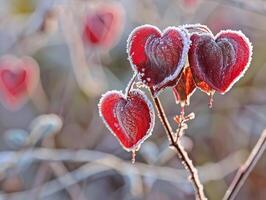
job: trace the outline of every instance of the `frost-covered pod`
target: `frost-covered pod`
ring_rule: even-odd
[[[138,27],[134,29],[128,39],[127,51],[128,51],[129,60],[134,71],[138,74],[138,78],[146,85],[149,87],[155,96],[162,90],[167,87],[174,86],[177,82],[184,67],[190,43],[189,36],[186,30],[182,28],[178,27],[168,27],[162,33],[157,27],[150,25],[144,25]]]
[[[122,92],[118,91],[110,91],[103,95],[99,103],[99,111],[100,115],[105,123],[107,127],[119,141],[123,148],[128,151],[134,151],[138,150],[142,142],[148,138],[151,134],[154,126],[155,116],[153,107],[151,103],[146,96],[141,90],[135,89],[131,89],[131,90],[126,97]]]
[[[248,38],[240,31],[227,30],[219,32],[215,37],[211,34],[205,33],[196,33],[192,34],[191,39],[192,43],[189,52],[189,62],[192,72],[194,78],[198,83],[204,82],[211,88],[216,91],[222,94],[226,93],[244,74],[250,65],[251,60],[252,56],[252,46]]]

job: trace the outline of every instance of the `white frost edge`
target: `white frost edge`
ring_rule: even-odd
[[[212,32],[208,27],[208,26],[203,24],[197,23],[195,24],[185,24],[177,27],[180,27],[182,29],[186,29],[188,27],[199,27],[199,26],[203,27],[209,31],[209,34],[213,36],[214,38],[214,36]],[[189,35],[195,34],[196,33],[200,34],[202,33],[194,32],[193,33],[189,33]],[[202,32],[203,35],[205,32]]]
[[[253,46],[249,39],[244,35],[242,31],[238,30],[240,31],[230,30],[232,29],[226,29],[228,30],[223,30],[216,34],[218,35],[215,36],[215,40],[222,34],[230,33],[234,33],[241,37],[247,44],[249,47],[249,56],[248,61],[245,67],[244,68],[244,69],[232,82],[224,92],[221,93],[219,93],[223,95],[230,90],[235,83],[242,77],[243,77],[245,73],[248,69],[250,66],[252,58],[253,52]]]
[[[149,110],[151,119],[150,126],[147,132],[143,138],[138,141],[135,145],[130,148],[126,148],[121,142],[108,124],[103,116],[102,112],[101,105],[105,97],[106,97],[111,94],[117,94],[124,98],[124,99],[128,99],[127,98],[122,92],[123,91],[111,90],[102,95],[98,104],[99,112],[99,114],[103,121],[105,125],[108,129],[118,140],[120,144],[123,148],[124,149],[129,152],[133,151],[137,151],[140,147],[143,142],[152,135],[152,133],[155,123],[155,114],[154,110],[153,105],[147,97],[144,92],[138,89],[131,89],[130,92],[132,93],[136,93],[147,103]]]
[[[129,35],[127,41],[126,51],[128,55],[128,59],[130,63],[132,69],[135,75],[136,73],[137,75],[137,77],[141,83],[142,82],[145,86],[146,84],[141,81],[141,77],[136,68],[136,65],[133,64],[132,58],[130,54],[129,49],[131,49],[131,43],[130,41],[132,40],[134,33],[140,29],[144,28],[145,27],[153,28],[161,34],[161,32],[159,28],[155,26],[149,24],[146,24],[139,26],[133,29]]]
[[[171,26],[170,26],[163,30],[163,32],[158,28],[155,26],[149,24],[145,24],[137,27],[134,29],[133,30],[130,34],[127,41],[127,49],[128,59],[132,68],[135,73],[137,73],[138,79],[141,80],[140,74],[138,72],[136,68],[136,65],[133,64],[132,58],[130,54],[129,50],[131,47],[131,46],[130,42],[135,32],[144,27],[148,27],[153,28],[159,32],[161,36],[169,30],[172,29],[174,29],[179,32],[183,40],[183,45],[184,45],[180,60],[179,61],[178,65],[176,67],[176,71],[171,75],[167,77],[162,81],[156,85],[153,86],[154,91],[155,90],[161,87],[168,82],[170,82],[176,79],[178,76],[180,72],[180,70],[178,70],[178,66],[184,66],[182,69],[185,67],[186,59],[186,55],[188,54],[189,48],[191,44],[190,37],[188,31],[179,27]],[[162,88],[154,95],[157,96],[165,89],[171,86],[166,86],[168,87]]]
[[[253,46],[249,39],[244,35],[242,31],[237,31],[229,29],[225,30],[223,30],[216,34],[216,36],[214,36],[210,33],[198,33],[196,32],[191,34],[191,35],[194,34],[202,36],[202,35],[211,36],[216,40],[221,34],[228,33],[234,33],[238,35],[248,44],[249,48],[249,58],[247,63],[242,72],[236,77],[225,91],[221,93],[222,92],[218,92],[218,93],[223,95],[230,90],[235,83],[242,77],[243,77],[245,73],[248,69],[250,66],[250,65],[252,58],[253,50]],[[206,93],[206,92],[199,87],[196,88],[198,88],[202,91]],[[213,87],[212,89],[214,90]],[[215,91],[217,92],[216,89]]]

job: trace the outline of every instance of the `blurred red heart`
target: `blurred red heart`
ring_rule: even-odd
[[[26,57],[19,59],[13,56],[6,55],[0,58],[0,90],[2,95],[1,99],[5,106],[11,109],[17,109],[21,105],[26,102],[28,97],[36,87],[38,83],[39,79],[39,70],[38,65],[32,58]]]
[[[165,29],[162,34],[158,28],[150,25],[145,25],[137,28],[132,32],[128,40],[128,49],[129,59],[131,63],[133,68],[138,74],[139,79],[145,84],[150,87],[154,95],[157,95],[160,90],[165,88],[169,86],[175,86],[185,64],[189,46],[190,44],[189,36],[185,30],[175,27],[170,27]]]
[[[122,30],[124,23],[123,24],[124,18],[124,13],[123,8],[120,4],[116,3],[116,4],[112,3],[114,4],[100,4],[93,10],[89,11],[89,13],[86,17],[84,24],[84,28],[83,32],[84,38],[90,45],[105,47],[109,47],[113,45],[113,44],[118,38]]]
[[[190,67],[186,67],[183,71],[181,76],[176,86],[172,88],[176,99],[176,101],[180,103],[183,108],[184,106],[185,105],[189,105],[190,97],[194,92],[196,88],[195,82],[194,82],[191,71]]]
[[[200,2],[198,1],[200,0],[182,0],[182,5],[185,6],[183,7],[187,9],[196,8]]]
[[[154,112],[152,105],[143,92],[139,90],[131,90],[126,98],[121,92],[115,91],[111,91],[106,93],[101,99],[99,104],[99,108],[100,114],[103,118],[106,125],[109,129],[118,139],[123,147],[128,151],[133,151],[138,149],[143,141],[150,136],[153,128],[154,124],[155,117]]]
[[[252,52],[252,48],[251,44],[248,39],[244,34],[239,31],[233,31],[230,30],[226,31],[222,31],[214,37],[210,34],[193,34],[191,37],[192,44],[189,51],[189,62],[192,72],[194,79],[207,83],[210,87],[218,92],[223,94],[227,92],[240,77],[243,76],[250,64]]]

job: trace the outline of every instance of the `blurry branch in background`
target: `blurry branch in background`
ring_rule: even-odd
[[[62,121],[57,115],[54,114],[44,115],[39,116],[32,121],[30,127],[31,133],[23,140],[25,144],[22,145],[25,147],[27,147],[26,150],[22,150],[17,152],[18,157],[22,156],[23,158],[23,153],[27,152],[30,153],[33,151],[35,146],[41,141],[43,141],[42,144],[50,148],[54,148],[54,135],[60,131],[63,125]],[[54,163],[48,163],[48,165],[52,170],[55,175],[59,178],[61,176],[65,176],[65,181],[58,182],[65,187],[71,198],[71,199],[75,200],[77,199],[84,200],[86,199],[81,190],[79,186],[75,184],[71,187],[64,186],[69,183],[74,181],[70,175],[67,169],[62,162],[58,162]],[[35,183],[34,186],[36,189],[32,191],[31,196],[37,197],[39,195]],[[45,165],[41,165],[40,169],[40,173],[42,174],[47,172]],[[47,176],[36,176],[36,184],[43,181],[40,180]],[[7,168],[17,165],[8,165],[4,162],[5,164],[3,169],[9,169]],[[9,143],[12,143],[12,137],[7,137]],[[17,138],[13,138],[15,145]],[[18,135],[13,134],[13,137],[18,137]],[[19,146],[22,146],[20,143]]]
[[[92,62],[88,63],[86,59],[85,51],[80,33],[75,19],[75,12],[72,10],[75,10],[75,6],[79,6],[74,2],[72,2],[68,5],[60,7],[60,11],[59,13],[63,31],[62,32],[65,38],[67,45],[69,48],[72,65],[76,80],[79,86],[88,96],[92,96],[99,95],[105,89],[106,85],[106,81],[105,75],[98,65],[96,68]],[[93,69],[92,71],[92,67],[94,67]]]
[[[36,90],[30,95],[30,98],[33,103],[37,109],[41,112],[46,112],[49,105],[49,101],[45,92],[44,88],[43,88],[41,80],[39,80]]]
[[[29,55],[33,54],[47,43],[47,39],[49,35],[57,30],[57,11],[54,6],[55,0],[48,0],[44,1],[38,1],[38,5],[35,11],[31,15],[23,28],[20,32],[16,34],[16,38],[11,42],[9,47],[5,51],[5,53],[10,52],[16,52],[20,54],[25,54]]]
[[[235,199],[236,196],[246,180],[252,170],[255,166],[258,161],[263,154],[265,150],[266,146],[266,129],[262,132],[261,136],[252,151],[245,163],[240,167],[237,173],[227,191],[223,199],[224,200],[231,200]]]
[[[56,177],[66,176],[65,181],[59,181],[60,184],[64,186],[69,182],[73,182],[73,177],[70,175],[68,170],[62,162],[52,162],[47,164],[49,165]],[[81,189],[78,184],[74,184],[70,187],[65,187],[72,200],[84,200],[86,199]],[[42,146],[49,148],[55,148],[54,134],[52,134],[50,133],[42,142]],[[52,131],[56,133],[57,132],[61,130],[59,129]],[[62,127],[62,126],[63,125],[59,126]]]
[[[60,131],[63,125],[63,123],[61,119],[56,115],[52,114],[48,115],[43,115],[36,118],[32,121],[31,126],[31,130],[30,139],[32,144],[36,144],[38,141],[43,140],[41,145],[46,147],[46,146],[50,148],[54,148],[55,144],[54,143],[54,135]],[[70,181],[71,182],[73,178],[70,176],[67,169],[62,162],[58,162],[54,163],[50,163],[48,164],[49,166],[52,170],[54,174],[58,177],[65,175],[67,179],[63,182],[58,182],[62,185],[66,185],[65,184]],[[86,199],[79,186],[79,185],[75,184],[71,187],[66,187],[66,190],[69,194],[72,200],[77,200],[75,199],[84,200]]]
[[[44,115],[41,115],[37,117],[31,122],[30,127],[31,131],[29,137],[29,142],[30,146],[34,146],[41,140],[52,135],[54,135],[60,131],[63,125],[63,122],[61,118],[54,114],[48,114]]]
[[[18,156],[23,154],[24,151],[30,152],[37,146],[40,141],[57,133],[60,131],[63,125],[61,118],[54,114],[47,114],[45,115],[41,115],[32,120],[32,121],[29,128],[30,130],[29,134],[26,130],[21,129],[11,129],[6,132],[5,137],[5,142],[10,146],[13,148],[20,150],[18,151],[17,152]],[[2,157],[3,165],[3,169],[8,169],[13,166],[11,166],[6,163],[5,162],[6,157]],[[4,178],[6,174],[0,172],[1,178]]]
[[[43,185],[40,195],[42,197],[48,196],[87,178],[100,173],[104,173],[111,170],[115,170],[125,176],[129,176],[131,174],[154,178],[158,180],[163,180],[179,185],[182,190],[182,185],[186,182],[187,178],[186,174],[186,170],[180,170],[168,167],[157,166],[136,162],[133,166],[130,161],[125,161],[111,154],[90,150],[80,150],[74,151],[66,149],[60,149],[60,150],[44,148],[36,148],[30,152],[26,151],[21,154],[17,152],[11,151],[1,152],[0,157],[9,157],[4,161],[11,167],[18,165],[21,162],[43,161],[58,162],[68,161],[69,162],[90,162],[71,172]],[[203,182],[221,179],[234,171],[243,161],[243,159],[246,154],[245,149],[231,154],[217,163],[209,163],[198,167]],[[14,193],[14,195],[22,195],[26,192],[20,192],[18,193]],[[3,167],[1,167],[0,169],[2,174]],[[57,184],[60,183],[64,182],[64,185]],[[68,179],[70,175],[73,179]]]
[[[63,176],[66,178],[63,180],[60,179],[58,180],[61,185],[64,186],[64,187],[69,194],[72,200],[78,200],[76,199],[82,200],[86,200],[86,199],[81,189],[78,184],[72,184],[72,186],[68,183],[72,183],[76,181],[75,180],[69,172],[62,162],[50,162],[49,165],[55,175],[59,178]],[[70,185],[71,187],[68,186]]]
[[[49,163],[49,164],[55,175],[59,178],[63,176],[65,177],[64,180],[60,179],[58,181],[66,190],[69,194],[72,200],[78,200],[76,199],[82,200],[86,200],[86,199],[81,189],[78,184],[72,184],[72,188],[71,185],[68,183],[73,183],[75,180],[72,176],[68,171],[64,165],[60,162],[58,163]]]
[[[60,130],[62,126],[62,121],[55,115],[42,115],[33,120],[30,127],[31,131],[27,144],[31,147],[20,151],[9,151],[0,153],[0,158],[2,158],[2,163],[0,169],[0,174],[5,174],[6,170],[19,166],[24,163],[32,163],[35,161],[54,161],[48,164],[58,178],[51,182],[45,183],[41,186],[37,186],[30,191],[37,191],[38,196],[47,196],[63,189],[67,190],[74,200],[77,194],[81,194],[78,182],[98,173],[104,174],[107,171],[114,170],[125,176],[135,178],[129,178],[130,182],[131,190],[133,194],[142,194],[142,184],[137,184],[142,182],[139,176],[151,177],[157,179],[168,181],[177,184],[184,183],[186,179],[186,170],[178,170],[168,167],[160,167],[141,163],[137,163],[133,166],[130,162],[127,162],[111,154],[94,151],[84,150],[73,151],[69,150],[59,150],[44,148],[33,148],[39,141],[51,137]],[[215,180],[220,179],[227,175],[236,169],[242,161],[242,159],[244,152],[240,151],[228,156],[228,157],[218,163],[212,163],[199,167],[203,181]],[[69,173],[62,163],[63,161],[76,162],[91,162],[74,171]],[[27,191],[18,194],[25,194],[27,198],[29,192]],[[26,198],[20,196],[19,199],[24,199]],[[46,146],[49,144],[43,144]],[[48,187],[50,189],[44,189]]]
[[[248,11],[262,15],[266,16],[266,2],[263,0],[245,1],[247,0],[208,0],[215,2],[228,5]]]
[[[38,199],[40,195],[39,195],[41,188],[42,184],[44,184],[46,180],[48,180],[51,176],[51,174],[49,170],[49,166],[48,163],[42,163],[39,167],[37,171],[36,170],[36,174],[30,188],[27,193],[23,199],[27,199],[32,200]],[[5,199],[8,199],[10,197],[5,197]]]

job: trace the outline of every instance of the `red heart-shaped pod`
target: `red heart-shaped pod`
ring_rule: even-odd
[[[2,98],[1,99],[2,103],[8,108],[12,110],[16,110],[17,109],[24,104],[32,93],[35,88],[37,87],[39,79],[39,67],[37,63],[33,59],[29,57],[23,57],[20,59],[10,55],[6,55],[0,58],[0,89]]]
[[[134,29],[128,39],[128,53],[132,68],[138,74],[138,78],[146,85],[152,89],[153,95],[157,95],[161,90],[167,87],[176,85],[178,79],[184,67],[190,43],[189,36],[186,30],[176,27],[168,27],[162,33],[158,28],[154,26],[148,25],[144,25]]]
[[[189,53],[189,63],[192,70],[192,73],[195,80],[202,81],[206,83],[213,89],[218,92],[222,94],[226,93],[240,77],[244,75],[250,64],[252,53],[252,46],[248,39],[242,32],[238,31],[226,30],[228,31],[222,31],[214,37],[210,34],[193,34],[191,37],[192,44]]]
[[[108,128],[118,139],[123,148],[129,151],[133,151],[138,150],[142,142],[146,139],[151,135],[154,124],[155,116],[153,107],[151,103],[147,98],[144,93],[140,90],[131,90],[128,94],[128,96],[123,95],[120,91],[110,91],[103,95],[99,103],[99,111],[105,123]]]
[[[189,105],[190,97],[194,92],[196,90],[196,86],[194,81],[190,67],[189,66],[184,69],[180,78],[178,81],[177,85],[174,88],[173,86],[173,91],[177,102],[180,102],[181,106],[188,105]]]
[[[124,24],[124,12],[123,8],[120,4],[116,3],[108,4],[99,4],[96,8],[89,10],[84,23],[83,33],[85,41],[89,43],[90,45],[99,47],[110,48],[119,37],[122,31]]]

